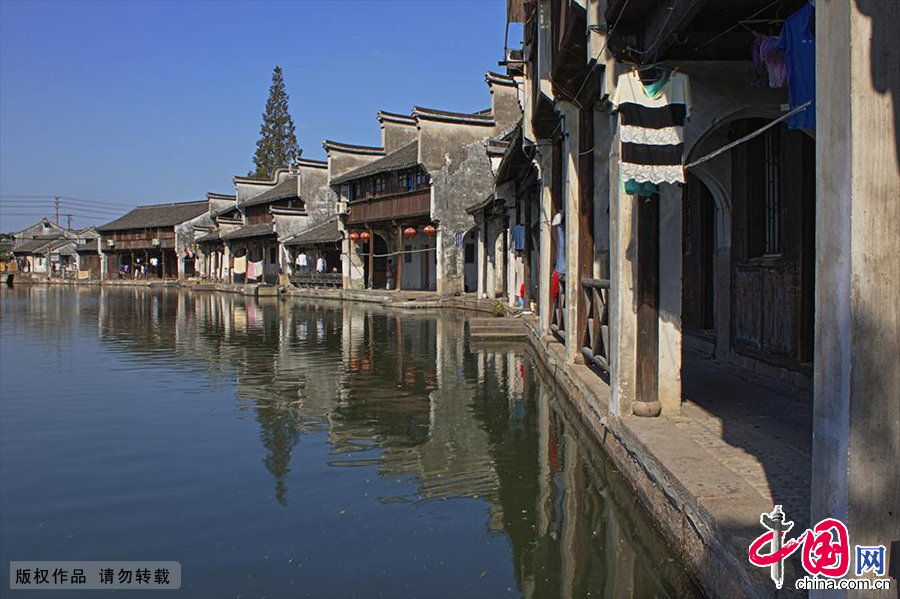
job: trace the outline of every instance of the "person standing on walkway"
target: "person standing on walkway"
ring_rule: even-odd
[[[394,271],[393,262],[390,258],[387,263],[387,271],[386,269],[387,283],[386,288],[389,290],[393,288]]]
[[[323,256],[319,256],[316,263],[316,269],[317,273],[324,273],[326,269],[326,264],[325,260]]]

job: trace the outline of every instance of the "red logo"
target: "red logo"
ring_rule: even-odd
[[[772,579],[780,590],[783,580],[783,561],[803,545],[802,560],[804,569],[811,575],[821,575],[837,579],[846,575],[850,566],[849,538],[846,526],[841,521],[831,518],[823,520],[794,539],[785,542],[785,534],[793,527],[793,522],[786,522],[779,504],[771,514],[761,514],[760,522],[769,530],[760,536],[749,546],[749,559],[752,564],[761,567],[770,566]],[[763,555],[761,551],[765,546],[769,546],[769,552]]]

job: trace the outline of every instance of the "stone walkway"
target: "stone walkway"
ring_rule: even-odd
[[[794,391],[787,384],[692,354],[685,361],[683,376],[683,394],[685,399],[680,417],[672,419],[676,427],[705,449],[711,457],[744,479],[770,504],[781,504],[789,518],[795,521],[795,529],[804,530],[809,524],[812,426],[812,395],[810,391]]]

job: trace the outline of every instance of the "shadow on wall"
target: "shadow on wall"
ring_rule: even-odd
[[[891,93],[894,117],[893,129],[895,146],[895,156],[900,169],[900,104],[900,71],[897,67],[900,62],[900,45],[896,40],[896,24],[900,19],[900,3],[893,0],[856,0],[857,9],[872,20],[872,31],[870,53],[870,71],[873,88],[880,94]]]

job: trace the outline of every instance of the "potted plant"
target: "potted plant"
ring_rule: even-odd
[[[496,300],[493,306],[493,313],[495,317],[501,317],[505,316],[506,312],[505,308],[503,304],[500,300]]]

